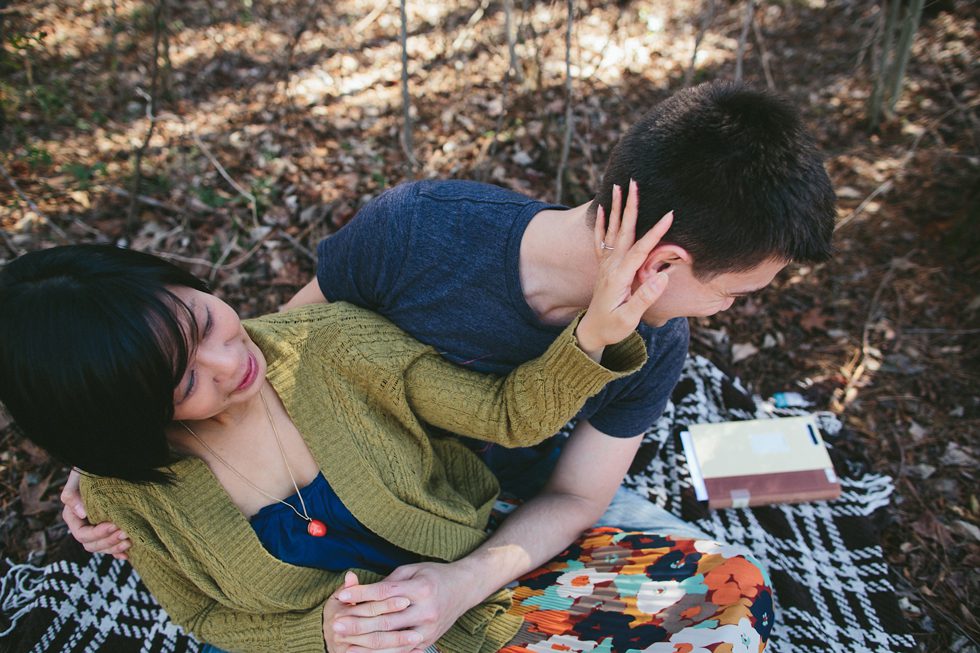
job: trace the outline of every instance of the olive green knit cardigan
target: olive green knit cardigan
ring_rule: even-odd
[[[541,357],[519,367],[504,379],[456,367],[379,316],[341,303],[310,306],[245,322],[246,330],[268,359],[268,377],[331,486],[354,516],[377,535],[427,559],[450,561],[464,556],[484,541],[486,521],[499,489],[495,478],[476,456],[453,438],[429,438],[425,424],[508,446],[529,446],[555,433],[589,397],[611,380],[639,370],[647,354],[637,333],[607,350],[600,367],[577,348],[571,324]],[[81,491],[91,520],[112,520],[128,533],[133,543],[129,559],[173,620],[206,641],[232,651],[323,652],[322,611],[324,602],[341,583],[344,574],[289,565],[270,555],[202,460],[188,457],[171,466],[176,481],[168,485],[137,485],[111,478],[84,477]],[[511,597],[502,590],[467,612],[438,642],[439,650],[456,653],[496,651],[516,633],[521,619],[505,613]],[[380,579],[376,574],[357,569],[361,583]]]

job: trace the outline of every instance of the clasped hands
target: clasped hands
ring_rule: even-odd
[[[400,567],[381,582],[365,585],[359,584],[354,572],[347,572],[344,585],[329,598],[324,607],[324,638],[329,653],[421,653],[435,642],[470,607],[479,603],[483,597],[466,595],[473,585],[462,570],[451,563],[420,563]]]

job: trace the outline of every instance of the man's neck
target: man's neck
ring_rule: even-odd
[[[543,211],[534,216],[525,231],[520,248],[520,281],[525,300],[542,322],[559,325],[570,323],[578,312],[586,308],[591,300],[598,266],[593,246],[593,235],[585,220],[589,203],[571,209]]]

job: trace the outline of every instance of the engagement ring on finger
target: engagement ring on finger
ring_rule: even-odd
[[[611,251],[614,250],[614,247],[608,245],[603,241],[601,241],[600,245],[600,249],[603,250],[607,250]]]

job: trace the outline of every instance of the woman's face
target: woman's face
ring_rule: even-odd
[[[174,419],[190,421],[208,419],[255,397],[262,386],[266,371],[266,362],[262,353],[249,337],[236,313],[229,305],[212,295],[186,287],[170,287],[170,291],[185,303],[194,316],[198,329],[196,346],[191,350],[184,375],[174,392]]]

